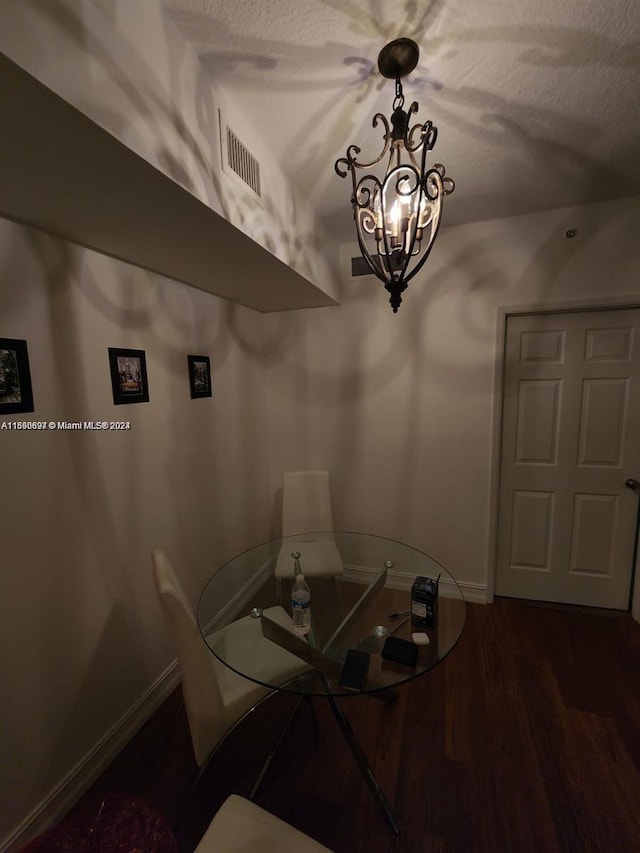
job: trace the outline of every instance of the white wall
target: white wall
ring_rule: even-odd
[[[607,304],[612,300],[640,301],[640,256],[637,251],[637,236],[640,231],[640,199],[636,198],[443,229],[420,277],[410,284],[398,314],[393,316],[381,283],[357,280],[344,284],[342,306],[265,318],[265,333],[270,347],[267,366],[272,489],[280,487],[282,471],[308,467],[329,468],[333,478],[336,524],[340,529],[374,533],[401,540],[427,552],[450,569],[469,595],[483,595],[490,580],[492,470],[497,361],[500,356],[498,326],[504,306],[550,307],[565,304]],[[574,240],[564,236],[568,228],[579,229]],[[357,255],[355,244],[345,256]]]
[[[149,688],[174,658],[152,585],[149,551],[156,546],[165,547],[193,602],[212,569],[241,549],[269,538],[270,527],[265,400],[260,353],[249,349],[262,316],[204,293],[0,220],[0,337],[27,339],[36,412],[9,416],[7,420],[129,420],[132,428],[124,432],[0,431],[0,555],[3,589],[0,598],[0,684],[0,843],[49,794]],[[150,403],[113,406],[107,349],[111,346],[146,350]],[[210,354],[215,397],[190,400],[186,354]]]

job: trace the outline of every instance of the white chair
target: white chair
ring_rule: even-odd
[[[182,689],[194,753],[198,766],[202,768],[227,733],[239,719],[273,691],[235,673],[218,659],[206,645],[224,648],[224,658],[235,664],[240,672],[250,672],[268,683],[283,684],[309,669],[308,664],[262,637],[261,619],[244,617],[212,633],[204,642],[184,593],[163,551],[157,548],[152,553],[153,575],[157,592],[176,650],[182,676]],[[291,619],[280,606],[264,610],[265,615],[291,629]]]
[[[284,543],[278,556],[275,571],[280,599],[282,578],[293,578],[295,564],[290,552],[297,551],[301,554],[300,560],[301,570],[306,577],[333,577],[339,582],[343,573],[343,561],[333,535],[334,527],[330,488],[329,471],[298,471],[284,473],[283,484],[282,537],[295,537]]]
[[[332,853],[329,849],[315,841],[308,836],[249,801],[236,795],[231,795],[223,804],[217,813],[194,853]]]

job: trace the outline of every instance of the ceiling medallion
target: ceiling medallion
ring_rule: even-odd
[[[356,160],[362,149],[355,145],[348,146],[345,156],[335,162],[336,173],[343,178],[351,171],[353,188],[352,201],[357,237],[361,252],[371,270],[384,284],[390,295],[389,301],[395,314],[402,301],[401,294],[426,261],[438,233],[444,196],[452,193],[455,187],[453,180],[445,176],[445,167],[438,163],[427,169],[426,162],[427,152],[433,150],[437,137],[437,128],[429,121],[409,127],[410,118],[419,110],[415,100],[405,112],[401,79],[413,71],[419,60],[419,46],[411,39],[401,38],[388,43],[378,55],[378,68],[384,77],[395,80],[395,95],[390,123],[381,113],[374,114],[372,126],[383,125],[385,131],[383,151],[371,163]],[[386,170],[380,177],[370,171],[358,179],[357,170],[374,168],[388,154]]]

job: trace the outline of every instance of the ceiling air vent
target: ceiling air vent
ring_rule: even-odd
[[[251,190],[256,200],[261,202],[260,164],[225,121],[219,112],[222,162],[223,171],[245,189]]]

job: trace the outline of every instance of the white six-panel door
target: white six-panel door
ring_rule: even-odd
[[[640,440],[640,309],[619,309],[602,311],[514,316],[508,318],[506,336],[496,590],[499,595],[622,609],[628,606],[638,496],[624,486],[627,478],[639,478],[638,451]]]

